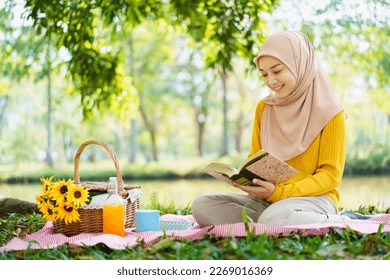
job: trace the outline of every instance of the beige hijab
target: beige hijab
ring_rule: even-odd
[[[287,66],[297,79],[297,83],[292,93],[284,98],[278,98],[272,94],[262,99],[267,105],[264,110],[261,123],[261,140],[262,148],[283,160],[289,160],[305,151],[328,122],[337,114],[343,110],[336,98],[327,77],[316,56],[313,47],[308,39],[303,33],[290,31],[277,33],[267,38],[255,60],[257,69],[259,69],[259,58],[262,56],[271,56],[276,58]]]

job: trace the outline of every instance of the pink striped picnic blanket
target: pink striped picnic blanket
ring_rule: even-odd
[[[72,237],[68,237],[60,233],[53,233],[53,227],[52,222],[47,222],[42,229],[23,238],[15,237],[7,244],[0,248],[0,252],[4,251],[34,249],[47,249],[56,247],[65,244],[74,247],[86,245],[91,246],[102,243],[113,249],[123,249],[136,246],[142,239],[144,246],[150,246],[158,242],[164,232],[134,232],[132,228],[126,229],[126,236],[124,237],[109,234],[95,233],[83,233]],[[300,233],[303,235],[324,235],[332,228],[343,229],[350,228],[355,231],[364,234],[371,234],[377,232],[381,224],[384,224],[380,232],[390,232],[390,214],[379,214],[367,220],[352,220],[339,223],[332,223],[310,224],[294,226],[276,226],[253,223],[249,224],[250,228],[257,235],[266,233],[268,236],[281,235],[287,235],[291,233]],[[164,235],[176,237],[178,240],[185,238],[192,240],[200,240],[206,235],[215,236],[220,238],[233,236],[238,237],[246,237],[245,223],[227,224],[218,225],[202,228],[195,222],[194,218],[190,215],[183,216],[167,214],[162,216],[161,220],[193,222],[193,226],[186,230],[166,231]]]

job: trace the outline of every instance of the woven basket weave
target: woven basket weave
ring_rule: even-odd
[[[116,154],[109,145],[101,141],[95,140],[87,140],[77,150],[74,161],[74,184],[88,189],[101,191],[103,192],[107,192],[107,182],[80,182],[79,163],[81,155],[86,146],[93,144],[103,147],[108,153],[113,161],[116,172],[116,176],[118,180],[119,192],[122,197],[126,198],[128,194],[127,190],[139,188],[141,187],[137,185],[130,185],[123,183],[122,174]],[[67,224],[63,221],[56,221],[53,223],[54,231],[65,234],[67,236],[73,236],[82,233],[96,233],[103,232],[103,219],[102,208],[84,206],[79,208],[80,221]],[[140,209],[140,202],[137,198],[133,203],[128,197],[125,214],[125,228],[134,227],[134,220],[135,210]]]

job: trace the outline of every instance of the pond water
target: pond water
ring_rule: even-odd
[[[227,184],[211,178],[212,179],[192,180],[154,181],[145,181],[125,182],[131,184],[139,184],[143,193],[141,203],[144,207],[148,204],[154,195],[161,204],[166,205],[173,203],[179,207],[189,205],[196,196],[202,194],[216,192],[244,193]],[[380,176],[376,177],[358,177],[344,178],[340,190],[341,198],[340,207],[345,208],[356,209],[360,206],[366,206],[371,205],[376,206],[380,209],[386,209],[390,207],[390,176]],[[13,185],[0,185],[0,195],[31,201],[35,202],[35,195],[40,192],[41,185],[37,184],[15,184]]]

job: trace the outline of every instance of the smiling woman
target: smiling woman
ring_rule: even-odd
[[[284,64],[279,60],[271,56],[264,56],[259,58],[259,70],[261,74],[264,79],[264,83],[270,88],[277,98],[284,98],[288,96],[294,89],[297,82],[296,78],[291,70]]]
[[[330,222],[336,222],[347,219],[337,212],[340,200],[339,187],[344,170],[346,150],[346,128],[344,110],[336,96],[312,44],[304,33],[297,31],[276,32],[266,39],[254,61],[266,84],[272,92],[258,102],[254,116],[251,147],[248,157],[264,149],[300,172],[295,176],[280,183],[254,179],[251,186],[232,183],[248,195],[238,195],[225,193],[200,196],[194,200],[192,206],[195,219],[202,226],[224,223],[233,223],[242,221],[242,208],[246,208],[251,219],[260,223],[276,225],[291,225]]]

